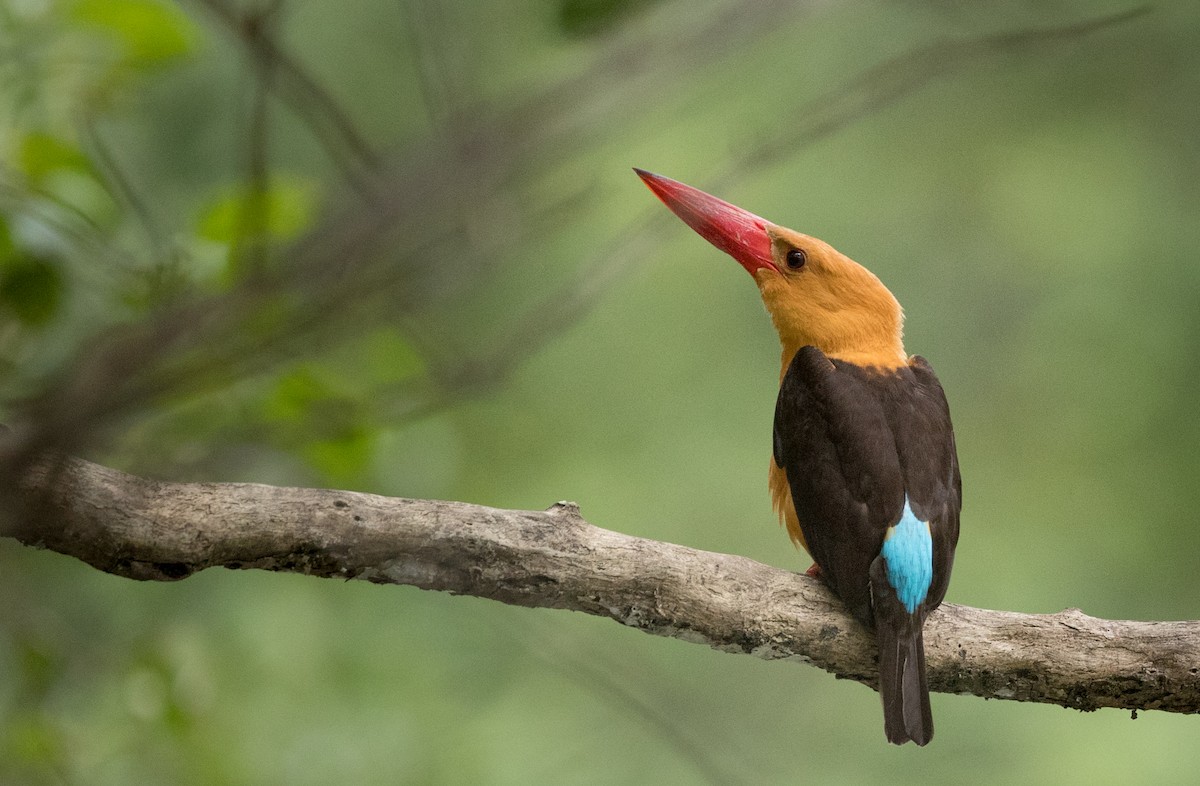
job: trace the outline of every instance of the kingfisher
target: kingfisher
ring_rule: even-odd
[[[782,357],[768,484],[773,504],[793,542],[808,552],[815,564],[808,572],[824,581],[860,623],[873,632],[879,649],[879,689],[883,706],[885,735],[890,743],[926,745],[934,736],[921,631],[928,614],[941,603],[947,590],[959,531],[961,480],[948,404],[935,372],[923,357],[906,355],[902,340],[903,312],[898,301],[876,275],[823,241],[776,224],[683,183],[635,167],[635,171],[671,211],[712,244],[734,258],[753,278],[781,341]]]

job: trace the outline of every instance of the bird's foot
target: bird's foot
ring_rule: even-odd
[[[810,568],[805,571],[805,575],[813,578],[820,579],[822,578],[820,566],[818,564],[814,563]]]

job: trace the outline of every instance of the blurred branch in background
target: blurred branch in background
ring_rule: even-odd
[[[573,610],[610,618],[638,630],[766,659],[798,659],[845,678],[873,686],[878,678],[873,641],[818,580],[741,558],[625,535],[588,525],[573,503],[559,503],[544,511],[512,511],[453,502],[391,498],[345,491],[272,487],[258,484],[176,484],[152,482],[74,458],[36,466],[22,481],[25,525],[11,535],[21,542],[76,557],[101,570],[140,580],[174,581],[210,567],[251,568],[419,587],[524,606]],[[1143,622],[1099,620],[1072,609],[1053,615],[1030,615],[945,604],[930,619],[924,632],[931,690],[1057,705],[1087,711],[1103,708],[1200,712],[1200,672],[1194,662],[1200,646],[1200,622]],[[688,749],[711,775],[712,763]]]
[[[1026,54],[1139,18],[1152,11],[1150,6],[1143,6],[1071,24],[1051,27],[1035,27],[964,39],[938,41],[892,58],[868,68],[827,94],[797,108],[782,108],[779,127],[789,131],[764,140],[736,159],[729,171],[722,174],[721,187],[727,185],[737,173],[760,170],[888,106],[923,87],[936,78],[964,69],[976,61],[990,56]]]
[[[278,45],[270,27],[271,21],[282,13],[286,0],[273,0],[257,10],[248,12],[223,0],[192,0],[205,8],[242,43],[255,68],[266,78],[267,74],[275,75],[276,80],[269,86],[312,132],[347,182],[363,197],[371,194],[366,176],[377,170],[380,164],[377,154],[333,95],[326,90],[290,52]]]
[[[603,41],[588,67],[524,95],[489,101],[456,95],[439,68],[435,28],[452,26],[424,23],[420,3],[410,13],[431,125],[430,135],[378,153],[328,90],[275,38],[274,22],[286,7],[281,1],[247,12],[223,0],[197,0],[243,46],[257,76],[247,127],[243,197],[234,205],[227,271],[220,287],[183,283],[157,295],[141,316],[83,331],[75,354],[9,403],[5,418],[14,428],[0,446],[0,455],[20,462],[46,448],[77,450],[104,429],[127,430],[130,416],[158,418],[248,385],[252,396],[270,395],[270,376],[299,362],[344,354],[366,332],[390,325],[422,358],[408,373],[356,394],[332,440],[362,432],[355,419],[395,425],[491,388],[587,312],[610,284],[652,251],[657,215],[650,210],[575,262],[575,274],[545,276],[544,295],[531,305],[506,307],[512,318],[485,334],[458,335],[446,314],[470,306],[494,281],[502,261],[544,260],[539,235],[590,198],[590,183],[547,199],[536,184],[560,176],[589,140],[588,123],[598,115],[618,111],[633,115],[674,88],[663,76],[717,60],[776,27],[787,14],[806,13],[808,5],[783,2],[718,7],[665,38],[631,25]],[[788,155],[982,56],[1014,52],[1082,35],[1142,14],[1140,9],[1065,26],[1037,28],[923,47],[870,68],[819,99],[779,110],[780,122],[717,175],[724,183]],[[267,164],[268,94],[276,96],[309,128],[356,196],[346,202],[332,198],[300,237],[286,244],[270,235],[282,200]],[[119,195],[153,239],[151,254],[164,253],[146,206],[154,196],[137,194],[88,118],[86,122],[106,188]],[[218,423],[208,443],[271,441],[272,424],[243,418]]]

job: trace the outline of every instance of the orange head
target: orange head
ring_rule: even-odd
[[[776,225],[686,184],[635,168],[638,175],[671,210],[703,237],[738,261],[755,279],[766,307],[779,334],[783,350],[784,369],[801,346],[813,345],[830,357],[879,368],[895,368],[908,363],[902,342],[903,313],[897,300],[874,274],[819,239]]]

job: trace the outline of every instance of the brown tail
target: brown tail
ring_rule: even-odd
[[[919,619],[912,619],[912,625],[901,624],[898,629],[890,624],[893,620],[877,620],[876,633],[879,648],[880,690],[883,705],[886,735],[889,742],[897,745],[911,741],[920,746],[926,745],[933,737],[933,724],[927,684],[921,626]]]

